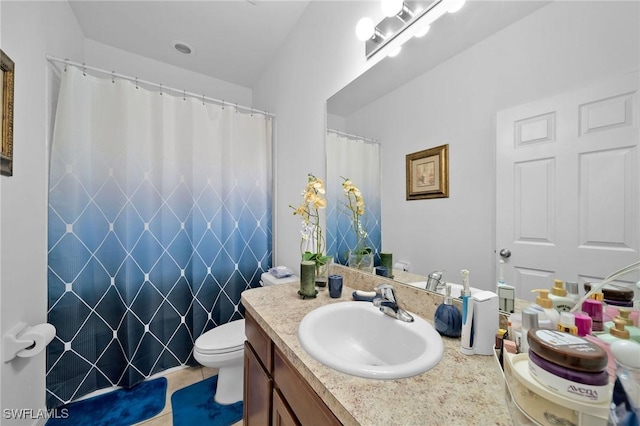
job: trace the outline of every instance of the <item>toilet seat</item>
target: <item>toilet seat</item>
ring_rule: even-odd
[[[195,346],[195,350],[201,354],[212,355],[229,353],[244,350],[244,342],[246,339],[244,331],[245,324],[245,320],[241,319],[217,327],[206,332],[196,339]]]

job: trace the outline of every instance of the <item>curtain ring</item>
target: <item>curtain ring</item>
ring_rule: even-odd
[[[225,108],[225,102],[226,101],[222,100],[222,110],[226,109]]]
[[[65,66],[64,68],[64,72],[67,72],[68,61],[70,60],[66,59],[64,61]]]
[[[238,113],[239,112],[238,109],[238,105],[236,102],[235,107],[235,112]]]
[[[138,79],[139,78],[135,77],[135,83],[136,89],[140,88],[138,86]]]
[[[115,83],[115,71],[112,71],[112,83]]]
[[[254,114],[254,110],[253,107],[251,107],[250,111],[250,115],[252,118]]]
[[[186,90],[183,89],[183,101],[186,101]]]
[[[163,93],[163,87],[161,83],[160,84],[160,94],[162,97]]]
[[[202,98],[202,104],[204,107],[205,103],[205,96],[203,93]]]
[[[81,64],[83,65],[82,72],[83,70],[83,76],[86,76],[86,67],[85,63]]]

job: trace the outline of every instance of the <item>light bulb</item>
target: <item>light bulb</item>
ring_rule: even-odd
[[[448,7],[447,11],[450,13],[454,13],[458,11],[462,8],[465,3],[466,0],[451,0],[448,6]]]
[[[414,35],[417,39],[418,38],[425,36],[428,33],[430,29],[430,25],[426,25],[422,26]]]
[[[364,41],[368,40],[368,39],[372,38],[375,33],[375,27],[373,22],[369,17],[364,17],[359,20],[356,26],[356,35],[359,40]]]
[[[398,14],[402,11],[404,4],[404,0],[382,0],[381,7],[384,14],[388,17],[392,17]]]
[[[389,57],[393,57],[397,56],[400,52],[402,47],[400,46],[399,46],[393,50],[389,52],[387,56]]]

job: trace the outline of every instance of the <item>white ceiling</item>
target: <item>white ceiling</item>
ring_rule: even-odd
[[[86,38],[127,51],[246,87],[252,87],[263,70],[273,58],[309,4],[309,0],[290,0],[286,1],[262,0],[157,1],[153,0],[133,1],[117,1],[69,0],[71,8]],[[192,55],[179,54],[172,46],[176,40],[188,43],[195,49]]]
[[[114,0],[68,0],[85,37],[123,50],[246,87],[251,88],[286,40],[311,1],[321,0]],[[399,57],[385,58],[329,101],[330,112],[345,116],[442,62],[548,3],[550,0],[471,0],[456,14],[446,14],[432,26],[430,33],[422,39],[408,41]],[[186,42],[195,49],[192,55],[181,54],[174,49],[175,41]]]

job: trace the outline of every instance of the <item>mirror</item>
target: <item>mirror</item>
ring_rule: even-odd
[[[430,272],[443,269],[445,282],[461,283],[459,270],[469,269],[472,287],[496,291],[498,258],[496,242],[496,185],[511,184],[495,180],[496,115],[499,111],[584,87],[607,78],[638,70],[639,3],[598,1],[570,2],[521,1],[517,2],[470,1],[456,14],[447,14],[434,23],[427,37],[408,41],[398,56],[382,60],[327,101],[327,127],[380,141],[382,172],[382,250],[394,253],[394,262],[407,261],[411,275],[394,277],[400,282],[425,281]],[[405,196],[405,155],[449,143],[450,199],[406,201]]]

